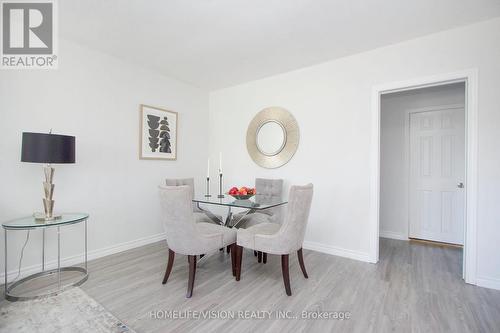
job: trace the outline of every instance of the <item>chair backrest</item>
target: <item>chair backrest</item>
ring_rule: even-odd
[[[190,198],[192,199],[190,200],[194,199],[195,194],[194,183],[194,178],[178,178],[180,179],[172,178],[167,178],[166,181],[166,185],[169,186],[189,186],[191,194]],[[195,203],[192,203],[193,211],[198,212],[200,211],[197,207]]]
[[[188,185],[178,186],[165,186],[161,185],[159,188],[160,201],[162,209],[162,221],[169,248],[176,252],[184,254],[189,253],[194,246],[197,238],[198,233],[195,224],[192,207],[191,191]]]
[[[282,198],[283,186],[283,179],[272,179],[256,178],[255,183],[257,194],[255,198],[257,203],[269,203],[274,202]]]
[[[288,203],[282,226],[280,232],[286,241],[287,244],[282,244],[287,247],[292,251],[300,249],[303,243],[311,205],[313,194],[313,184],[309,184],[304,186],[292,186],[290,190]]]
[[[169,186],[189,186],[190,188],[191,194],[191,198],[194,198],[194,178],[183,178],[175,179],[167,178],[166,181],[166,185]]]

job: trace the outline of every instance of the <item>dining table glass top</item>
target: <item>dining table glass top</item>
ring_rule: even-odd
[[[209,197],[203,196],[196,196],[192,201],[198,204],[207,204],[231,207],[243,208],[257,210],[261,210],[279,206],[287,204],[287,200],[277,199],[271,199],[268,197],[261,196],[258,194],[249,199],[243,200],[237,200],[229,195],[226,195],[222,198],[218,198],[217,194]]]

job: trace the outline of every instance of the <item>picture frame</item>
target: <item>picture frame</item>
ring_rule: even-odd
[[[140,128],[139,135],[140,139],[139,150],[139,158],[145,160],[177,160],[177,140],[178,118],[178,113],[173,111],[168,110],[152,106],[140,104]]]

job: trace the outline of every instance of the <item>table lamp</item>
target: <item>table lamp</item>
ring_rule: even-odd
[[[43,199],[44,213],[34,213],[35,219],[48,221],[60,218],[60,215],[54,214],[53,211],[54,204],[53,195],[55,185],[52,182],[55,169],[50,164],[60,164],[75,163],[75,137],[73,136],[39,133],[23,132],[22,137],[22,143],[21,162],[42,163],[47,164],[44,168],[45,180],[43,187],[45,196]]]

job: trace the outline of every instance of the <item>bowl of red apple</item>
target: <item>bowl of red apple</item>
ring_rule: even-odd
[[[231,196],[237,200],[247,200],[254,196],[256,192],[255,188],[251,188],[243,186],[244,187],[237,188],[239,187],[233,187],[229,190],[227,194]]]

